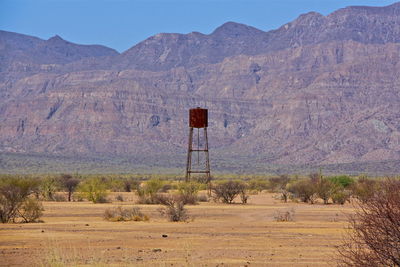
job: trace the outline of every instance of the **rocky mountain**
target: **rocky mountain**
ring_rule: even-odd
[[[0,152],[35,153],[65,155],[108,155],[114,157],[128,156],[151,159],[151,155],[164,155],[169,159],[185,156],[187,143],[187,109],[198,106],[207,107],[210,113],[209,134],[212,152],[211,159],[237,163],[244,159],[247,172],[260,165],[328,164],[400,160],[400,2],[386,7],[350,7],[338,10],[327,16],[312,12],[304,15],[276,30],[265,32],[245,25],[229,22],[221,26],[208,36],[200,33],[180,34],[158,34],[138,44],[121,54],[102,46],[79,46],[56,37],[46,40],[0,31]],[[147,165],[158,166],[153,161]]]

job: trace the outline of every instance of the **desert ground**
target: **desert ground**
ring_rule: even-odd
[[[225,204],[210,202],[202,202],[198,205],[187,206],[191,219],[186,222],[170,222],[158,213],[159,205],[138,205],[151,219],[147,222],[110,222],[103,219],[105,209],[115,206],[133,206],[135,199],[135,193],[122,193],[126,201],[101,204],[95,204],[88,202],[44,202],[44,210],[43,223],[17,224],[0,224],[0,266],[192,266],[334,266],[335,248],[341,241],[347,225],[347,215],[353,211],[350,203],[343,206],[333,205],[293,203],[283,203],[276,198],[276,194],[262,193],[251,196],[248,204]],[[275,220],[276,215],[290,210],[294,211],[293,222],[280,222]]]

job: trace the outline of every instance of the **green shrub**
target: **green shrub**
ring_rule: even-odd
[[[161,190],[164,184],[164,182],[159,179],[153,178],[139,186],[138,185],[137,191],[138,197],[139,195],[138,203],[143,204],[159,204],[159,202],[157,196],[157,192],[158,194]]]
[[[107,195],[107,190],[106,192],[107,187],[103,180],[99,178],[89,178],[85,180],[79,185],[78,191],[82,194],[81,195],[82,197],[94,203],[104,203],[108,201],[106,199]]]
[[[200,184],[196,182],[192,181],[193,182],[183,182],[178,185],[178,191],[181,198],[185,205],[186,204],[196,204],[198,200],[197,198],[197,194],[199,190],[200,186]]]
[[[333,183],[337,185],[339,185],[344,188],[348,188],[354,184],[354,179],[350,177],[345,175],[340,175],[342,176],[337,176],[329,177],[328,180]]]

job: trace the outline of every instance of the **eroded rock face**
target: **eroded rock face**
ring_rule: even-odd
[[[194,33],[188,35],[162,34],[152,37],[120,55],[106,52],[72,54],[74,60],[62,62],[57,59],[44,62],[11,60],[9,64],[2,66],[0,85],[0,150],[14,152],[38,152],[72,154],[149,155],[159,153],[184,154],[187,140],[188,109],[197,106],[207,107],[210,113],[209,134],[213,157],[232,157],[239,155],[254,159],[256,163],[298,164],[302,163],[325,164],[400,159],[400,39],[399,3],[385,8],[353,7],[339,10],[325,17],[316,13],[306,14],[274,31],[266,33],[248,26],[232,23],[225,24],[209,35]],[[45,42],[59,44],[66,41],[56,37]]]

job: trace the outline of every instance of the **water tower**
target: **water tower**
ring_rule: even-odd
[[[185,180],[190,182],[192,173],[193,174],[203,175],[204,179],[198,178],[198,180],[208,183],[210,182],[210,167],[209,160],[208,139],[207,135],[208,119],[208,110],[198,107],[197,108],[189,110],[189,126],[190,130],[189,135],[188,149],[187,162],[186,175]],[[197,129],[197,135],[194,140],[194,129]],[[204,131],[200,131],[201,128]]]

